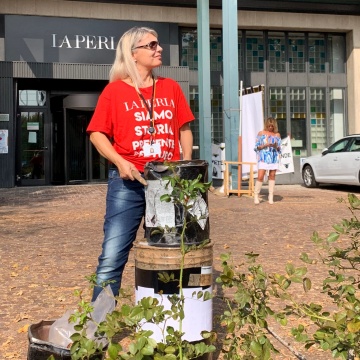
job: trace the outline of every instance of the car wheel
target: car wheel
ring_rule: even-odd
[[[317,187],[318,185],[318,184],[315,180],[315,178],[313,170],[310,165],[306,165],[303,170],[302,174],[304,185],[309,188]]]

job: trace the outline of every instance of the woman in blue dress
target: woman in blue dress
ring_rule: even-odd
[[[269,174],[268,188],[269,186],[269,196],[268,198],[269,204],[273,204],[273,196],[275,185],[275,177],[277,169],[278,170],[281,151],[281,140],[276,119],[271,117],[269,117],[265,120],[264,129],[259,132],[256,138],[255,149],[253,149],[257,152],[258,170],[258,174],[257,181],[255,185],[254,196],[254,204],[260,204],[259,196],[265,174],[268,170]]]

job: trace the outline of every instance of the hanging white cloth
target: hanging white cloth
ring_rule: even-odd
[[[264,125],[263,104],[263,91],[245,95],[242,96],[241,126],[242,146],[242,162],[257,162],[256,153],[254,150],[255,142],[256,137],[259,131],[263,130]],[[249,165],[242,165],[242,177],[245,177],[249,175],[250,167]],[[257,166],[254,166],[254,171],[257,172]]]

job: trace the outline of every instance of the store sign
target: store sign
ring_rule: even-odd
[[[176,24],[126,21],[49,17],[35,16],[5,15],[5,61],[22,61],[46,63],[56,62],[69,63],[113,64],[116,47],[121,35],[130,28],[136,26],[145,26],[153,28],[159,35],[159,39],[163,48],[162,59],[164,67],[170,65],[170,36],[177,38],[178,28]]]
[[[52,34],[52,47],[56,48],[71,48],[78,49],[82,48],[87,49],[96,49],[101,50],[105,49],[110,50],[115,50],[115,37],[111,36],[111,37],[104,36],[84,35],[72,35],[58,36],[58,34]]]

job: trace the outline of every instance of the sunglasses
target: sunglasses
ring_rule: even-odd
[[[132,48],[132,50],[139,49],[139,48],[143,48],[148,49],[154,51],[156,50],[159,45],[160,47],[160,42],[156,41],[152,41],[148,43],[149,44],[139,46]]]

